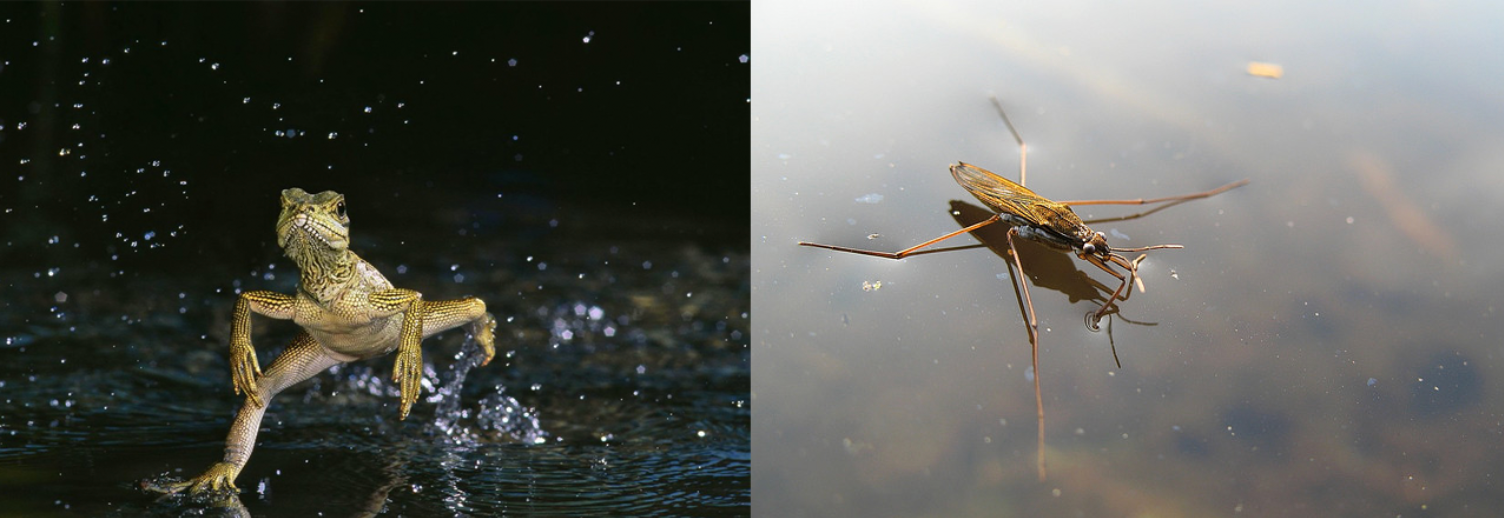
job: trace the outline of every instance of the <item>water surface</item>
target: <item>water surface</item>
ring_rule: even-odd
[[[1494,90],[1501,63],[1488,5],[1410,3],[1314,6],[1285,2],[1234,10],[1187,1],[1145,4],[947,2],[811,3],[767,2],[756,5],[753,143],[754,442],[758,516],[1491,515],[1504,508],[1496,483],[1503,400],[1495,316],[1501,279],[1497,248],[1504,107]],[[1141,268],[1148,292],[1132,294],[1109,334],[1085,329],[1092,291],[1060,286],[1084,281],[1066,266],[1030,286],[1040,320],[1049,479],[1039,483],[1034,468],[1036,424],[1028,341],[1008,268],[996,249],[976,248],[894,261],[794,246],[802,240],[894,251],[960,228],[956,211],[977,203],[949,177],[946,165],[965,160],[1017,180],[1018,149],[987,97],[998,96],[1029,146],[1028,187],[1053,199],[1140,198],[1195,192],[1247,177],[1249,186],[1134,220],[1098,225],[1120,247],[1175,242],[1186,249],[1152,252]],[[1271,80],[1246,73],[1250,61],[1280,64],[1284,77]],[[1084,207],[1086,218],[1132,214],[1129,208]],[[1112,279],[1084,262],[1057,255],[1103,284]]]

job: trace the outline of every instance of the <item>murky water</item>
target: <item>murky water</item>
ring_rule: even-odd
[[[342,365],[273,399],[235,500],[208,504],[260,516],[408,515],[701,516],[746,515],[750,505],[750,327],[746,203],[685,195],[743,185],[742,179],[704,178],[691,164],[741,161],[747,116],[746,5],[603,7],[584,14],[537,5],[357,5],[14,4],[5,8],[0,84],[9,99],[0,111],[0,242],[0,515],[169,516],[201,513],[204,502],[154,498],[135,489],[142,478],[195,475],[222,456],[225,434],[241,400],[232,393],[226,354],[230,309],[241,290],[294,291],[298,273],[276,246],[273,231],[280,189],[337,190],[348,196],[354,249],[399,285],[434,299],[479,296],[499,319],[496,359],[479,368],[463,332],[453,331],[425,341],[425,389],[408,420],[398,420],[390,358]],[[264,367],[296,331],[292,324],[257,317],[253,337]]]
[[[1235,10],[1188,1],[1156,4],[942,2],[820,3],[773,1],[756,7],[753,134],[754,425],[756,516],[1336,516],[1495,515],[1504,505],[1495,484],[1504,401],[1495,318],[1502,277],[1495,256],[1504,112],[1493,83],[1500,65],[1492,6],[1416,4],[1321,6],[1280,2]],[[1023,252],[1039,320],[1049,479],[1040,483],[1035,472],[1035,413],[1028,340],[1002,246],[931,254],[895,261],[794,246],[801,240],[894,251],[955,230],[977,203],[945,171],[948,164],[965,160],[1017,180],[1017,147],[987,100],[998,96],[1029,146],[1029,188],[1057,200],[1154,197],[1193,192],[1248,177],[1247,187],[1140,218],[1095,226],[1121,247],[1176,242],[1186,249],[1153,251],[1141,268],[1148,292],[1132,294],[1108,333],[1086,330],[1082,318],[1100,296],[1075,270],[1105,284],[1112,278],[1073,257]],[[1283,65],[1279,80],[1252,76],[1245,68],[1253,61]],[[1127,215],[1133,208],[1084,207],[1083,217]]]

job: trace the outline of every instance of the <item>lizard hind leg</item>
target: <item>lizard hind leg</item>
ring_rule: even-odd
[[[486,304],[478,298],[469,297],[461,299],[424,302],[423,334],[425,338],[444,331],[468,324],[468,332],[473,336],[485,355],[481,365],[487,365],[494,356],[494,330],[497,324],[494,316],[486,311]]]
[[[251,456],[264,414],[268,406],[253,401],[248,393],[246,400],[235,417],[226,441],[224,458],[201,474],[187,481],[164,483],[143,480],[142,488],[161,493],[176,493],[186,491],[192,494],[229,491],[238,492],[234,481]],[[327,354],[317,340],[306,332],[300,332],[281,355],[276,358],[259,382],[256,393],[262,403],[269,403],[275,395],[288,387],[312,377],[341,362]]]

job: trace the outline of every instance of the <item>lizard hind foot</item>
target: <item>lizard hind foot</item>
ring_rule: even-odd
[[[485,313],[481,318],[476,320],[472,327],[472,334],[475,340],[480,346],[484,354],[484,358],[480,365],[485,366],[492,360],[495,354],[494,337],[494,331],[497,325],[497,321],[491,313]]]
[[[139,482],[140,489],[150,492],[164,494],[214,495],[239,493],[239,489],[233,483],[239,472],[238,468],[232,464],[225,462],[219,462],[212,466],[202,474],[190,480],[180,481],[173,477],[159,477],[155,479],[147,479]]]

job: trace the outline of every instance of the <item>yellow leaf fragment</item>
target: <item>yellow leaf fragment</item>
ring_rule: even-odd
[[[1246,69],[1248,74],[1257,77],[1264,77],[1274,79],[1278,79],[1282,77],[1283,73],[1283,67],[1277,64],[1258,62],[1249,62]]]

